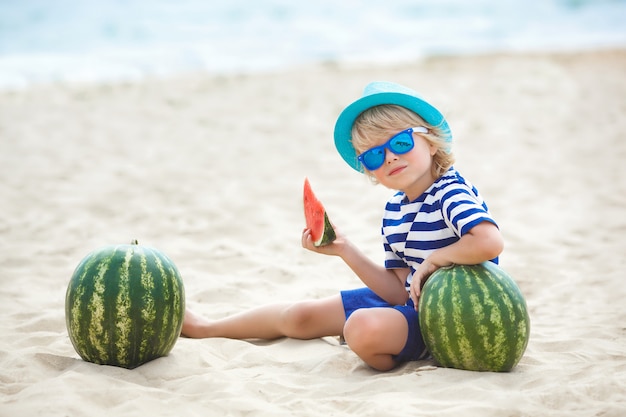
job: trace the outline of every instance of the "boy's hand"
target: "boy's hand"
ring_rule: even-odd
[[[414,304],[415,310],[417,311],[419,307],[419,299],[421,294],[421,290],[426,281],[430,275],[436,271],[439,267],[426,259],[420,265],[414,272],[412,277],[412,281],[410,287],[409,295]]]
[[[336,238],[333,242],[327,245],[321,246],[314,246],[312,237],[310,229],[304,228],[302,234],[302,247],[311,251],[322,254],[339,256],[340,248],[344,246],[346,239],[344,235],[333,225],[334,231],[335,229]]]

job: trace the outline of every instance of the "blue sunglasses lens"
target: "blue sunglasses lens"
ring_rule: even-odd
[[[403,133],[394,137],[388,142],[388,146],[391,151],[395,154],[403,154],[408,152],[412,149],[414,145],[414,141],[410,133],[403,132]]]
[[[371,171],[376,169],[380,167],[384,163],[385,155],[385,151],[384,147],[382,148],[377,148],[371,149],[362,154],[361,161],[366,168]]]
[[[366,168],[371,171],[378,169],[383,165],[385,158],[385,147],[395,154],[400,155],[409,152],[414,146],[414,142],[411,129],[408,130],[401,132],[393,137],[383,145],[373,148],[361,154],[358,158],[365,167]]]

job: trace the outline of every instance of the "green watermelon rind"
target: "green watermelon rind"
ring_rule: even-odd
[[[510,276],[499,267],[491,262],[486,262],[478,265],[457,265],[447,268],[441,268],[431,275],[422,289],[419,305],[419,324],[427,347],[433,357],[441,366],[476,371],[508,372],[515,367],[523,355],[528,344],[530,329],[530,319],[525,300],[518,286]]]
[[[314,242],[314,246],[318,247],[325,246],[333,242],[336,238],[336,234],[332,225],[326,212],[324,210],[324,229],[321,235],[319,240]]]
[[[132,369],[159,357],[166,356],[173,348],[180,334],[185,308],[185,296],[183,283],[178,269],[167,256],[155,249],[134,244],[104,247],[89,254],[80,262],[72,276],[66,292],[65,307],[66,324],[71,342],[80,357],[88,362]]]

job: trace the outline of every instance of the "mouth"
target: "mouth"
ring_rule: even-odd
[[[393,176],[398,174],[402,172],[406,167],[407,166],[400,166],[391,170],[388,174],[388,176]]]

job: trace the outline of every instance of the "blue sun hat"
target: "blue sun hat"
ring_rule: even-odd
[[[336,148],[343,159],[354,169],[360,172],[365,170],[357,158],[356,150],[352,144],[351,132],[353,124],[360,114],[371,107],[388,104],[404,107],[418,114],[427,123],[443,131],[445,141],[449,144],[452,142],[452,135],[447,122],[442,114],[434,107],[423,99],[417,92],[396,83],[381,81],[369,83],[365,88],[362,97],[350,104],[342,111],[337,120],[334,131],[334,139]]]

